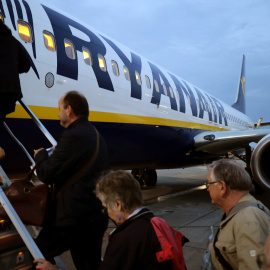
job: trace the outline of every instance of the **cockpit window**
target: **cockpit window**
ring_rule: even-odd
[[[66,55],[69,56],[67,57],[74,60],[76,58],[75,55],[75,51],[74,46],[72,42],[66,39],[64,41]]]
[[[28,43],[31,43],[32,41],[32,33],[31,28],[29,24],[21,20],[18,20],[18,30],[20,38],[24,41]]]
[[[55,47],[55,40],[53,34],[47,31],[43,31],[44,43],[47,49],[50,51],[54,52],[56,50]]]

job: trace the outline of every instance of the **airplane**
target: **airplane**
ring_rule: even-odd
[[[266,190],[270,190],[270,172],[266,162],[269,156],[270,129],[260,120],[256,125],[245,113],[246,90],[245,85],[245,56],[243,55],[241,74],[236,100],[233,105],[229,105],[171,72],[152,62],[83,22],[57,9],[48,6],[45,2],[34,0],[0,0],[0,18],[11,29],[14,36],[21,42],[31,59],[32,67],[28,73],[20,76],[24,101],[54,137],[57,139],[62,130],[57,115],[59,98],[69,90],[78,90],[86,96],[90,109],[90,120],[104,137],[108,146],[112,169],[129,169],[140,182],[153,187],[157,181],[156,169],[184,168],[208,163],[232,154],[246,162],[247,170],[252,174],[254,181]],[[9,115],[6,123],[31,154],[34,149],[51,145],[35,126],[20,104],[17,104],[15,112]],[[7,169],[29,166],[29,160],[22,158],[22,152],[6,131],[2,130],[0,134],[1,146],[5,148],[7,157],[2,166]],[[254,150],[249,144],[253,142],[257,144]]]

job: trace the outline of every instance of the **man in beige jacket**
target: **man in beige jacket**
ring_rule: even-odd
[[[207,186],[212,202],[225,212],[220,225],[220,226],[211,246],[211,255],[212,269],[224,269],[228,270],[233,269],[253,269],[251,270],[259,269],[257,262],[257,255],[263,253],[265,243],[269,232],[270,216],[270,212],[264,205],[248,193],[252,188],[252,182],[249,175],[241,165],[232,160],[224,159],[213,163],[210,167]]]

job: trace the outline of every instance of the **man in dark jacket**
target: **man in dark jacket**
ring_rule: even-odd
[[[107,151],[105,142],[101,135],[98,134],[92,124],[88,121],[89,109],[86,98],[78,92],[74,91],[70,91],[59,100],[59,112],[60,124],[67,129],[63,132],[57,145],[50,157],[44,148],[35,151],[35,158],[38,178],[43,182],[47,184],[54,184],[56,191],[58,191],[55,210],[51,215],[50,222],[44,226],[39,235],[36,242],[45,258],[51,262],[54,262],[53,257],[57,256],[66,250],[70,250],[76,269],[97,269],[100,263],[101,257],[101,250],[103,235],[107,228],[108,220],[106,216],[102,214],[102,208],[101,203],[96,197],[94,193],[95,184],[102,171],[108,169],[109,165]],[[79,177],[77,173],[82,171],[93,157],[98,148],[98,153],[91,167],[86,169]],[[63,188],[76,173],[77,177],[76,182]]]
[[[21,86],[20,85],[19,73],[24,73],[28,72],[31,66],[30,62],[29,57],[19,41],[18,41],[13,37],[10,29],[0,20],[0,131],[2,127],[6,116],[6,115],[15,111],[15,107],[16,101],[22,98]]]

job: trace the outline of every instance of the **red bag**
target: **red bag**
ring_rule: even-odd
[[[178,231],[174,229],[169,225],[162,218],[156,217],[151,218],[151,222],[161,246],[161,251],[156,253],[156,255],[158,262],[164,262],[162,261],[172,260],[173,268],[175,270],[186,270],[186,268],[182,248],[183,244],[190,241]]]

